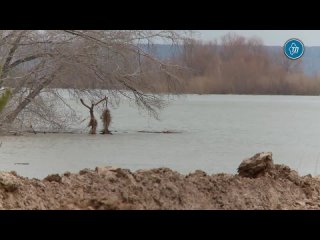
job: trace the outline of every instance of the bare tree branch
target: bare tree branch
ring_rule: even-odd
[[[106,100],[108,98],[106,97],[105,97],[92,105],[96,106],[101,103],[101,102]]]
[[[90,110],[92,108],[90,107],[86,104],[84,103],[83,99],[80,99],[81,103]]]
[[[11,69],[19,65],[20,64],[30,61],[34,60],[35,59],[47,56],[52,56],[52,54],[46,53],[42,53],[40,54],[35,55],[31,56],[30,56],[17,60],[10,64],[8,68],[12,68]]]

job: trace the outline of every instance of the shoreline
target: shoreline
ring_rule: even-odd
[[[260,153],[242,162],[239,167],[238,174],[228,174],[222,173],[210,175],[200,170],[187,174],[181,174],[168,168],[162,168],[134,171],[113,167],[97,167],[93,170],[84,169],[76,173],[52,174],[41,180],[22,177],[13,172],[0,172],[0,209],[87,209],[91,210],[100,209],[109,210],[136,209],[140,210],[147,209],[245,209],[320,209],[320,177],[304,176],[299,176],[297,172],[284,165],[272,164],[272,153]],[[265,168],[266,158],[270,164]],[[250,168],[248,172],[248,163]]]

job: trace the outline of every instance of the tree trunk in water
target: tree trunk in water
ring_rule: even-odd
[[[105,109],[102,114],[101,118],[103,122],[104,128],[102,132],[100,133],[103,134],[111,134],[111,133],[108,128],[109,128],[110,122],[111,122],[111,118],[110,111],[107,109]]]
[[[90,113],[90,121],[88,125],[88,127],[91,127],[90,132],[88,133],[92,134],[96,134],[97,124],[98,124],[97,121],[94,116],[94,107],[99,104],[103,101],[107,99],[106,97],[100,100],[96,103],[93,103],[92,101],[91,107],[88,105],[84,103],[83,99],[80,99],[80,101],[85,107],[89,109]]]
[[[93,106],[91,110],[90,108],[90,123],[89,121],[88,127],[92,126],[91,127],[91,129],[89,133],[92,134],[96,134],[97,125],[97,121],[94,116],[93,111]]]

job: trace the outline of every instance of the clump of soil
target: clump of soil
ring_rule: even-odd
[[[130,170],[111,167],[98,167],[94,170],[85,169],[77,173],[53,174],[42,180],[30,179],[19,176],[14,172],[0,172],[0,209],[110,209],[114,210],[127,209],[320,209],[320,180],[310,175],[300,177],[297,172],[284,165],[273,164],[271,153],[261,153],[242,162],[239,167],[239,174],[218,174],[210,175],[205,172],[198,170],[185,176],[168,168],[162,168],[132,172]]]

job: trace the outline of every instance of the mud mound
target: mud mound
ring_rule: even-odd
[[[271,153],[261,153],[256,155],[249,161],[243,161],[239,167],[239,174],[234,175],[226,174],[217,174],[211,175],[199,170],[187,175],[183,175],[167,168],[163,168],[131,172],[130,170],[110,167],[98,167],[94,170],[86,169],[82,170],[78,173],[53,174],[42,180],[30,179],[19,176],[14,172],[0,172],[0,209],[129,209],[320,209],[320,181],[310,175],[302,177],[288,167],[283,165],[273,164]],[[244,170],[248,173],[244,177],[240,171]],[[263,164],[266,160],[269,164]]]

